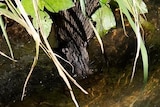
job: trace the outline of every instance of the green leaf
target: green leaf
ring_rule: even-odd
[[[39,0],[38,4],[39,8],[39,9],[43,11],[45,6],[45,4],[44,0]]]
[[[126,6],[128,6],[126,2],[125,1],[117,0],[115,1],[118,3],[120,10],[121,12],[122,10],[122,14],[123,12],[126,16],[131,26],[135,33],[135,28],[134,21],[133,21],[131,16],[129,12],[129,7]],[[132,11],[132,13],[133,13],[133,12]]]
[[[100,8],[91,16],[94,22],[95,20],[96,24],[96,28],[100,36],[102,36],[106,34],[107,32],[108,34],[108,30],[111,29],[111,28],[116,26],[115,18],[109,6],[103,5],[102,4],[101,8]]]
[[[138,6],[141,14],[148,13],[148,10],[146,4],[141,0],[139,1],[139,5]]]
[[[6,4],[0,2],[0,8],[4,9],[8,9],[7,8]]]
[[[43,32],[46,37],[46,39],[49,35],[51,30],[52,24],[53,23],[49,15],[47,15],[49,14],[43,11],[39,11],[40,17],[40,19],[38,23],[39,23],[43,26],[41,26],[43,30]],[[36,18],[34,18],[33,21],[34,27],[37,29],[39,29],[36,22]]]
[[[73,4],[72,0],[40,0],[39,4],[41,9],[42,8],[43,8],[44,5],[47,9],[48,10],[52,12],[57,12],[68,9],[74,6],[74,2]]]
[[[50,17],[43,9],[44,7],[44,3],[45,5],[44,1],[41,0],[41,3],[39,3],[39,7],[43,10],[42,11],[39,10],[40,18],[39,24],[40,22],[43,28],[43,32],[46,37],[48,37],[51,30],[52,22],[51,18]],[[22,4],[24,7],[24,8],[29,16],[30,14],[33,19],[33,24],[36,29],[39,29],[36,22],[35,14],[33,5],[32,0],[22,0]]]
[[[21,2],[24,8],[28,15],[31,15],[31,17],[35,17],[35,13],[32,0],[22,0]]]
[[[14,59],[13,51],[9,40],[8,37],[5,27],[2,17],[2,15],[0,15],[0,26],[3,33],[3,37],[4,36],[8,46],[10,53],[12,58]],[[7,7],[6,4],[0,2],[0,9],[4,10],[4,11],[8,11],[9,12]],[[3,11],[2,10],[0,13],[1,14],[3,14]],[[1,13],[1,12],[2,12],[2,13]]]
[[[140,14],[148,13],[148,10],[146,4],[141,0],[137,0],[136,2],[136,6],[139,11]],[[117,2],[121,2],[126,5],[124,6],[127,7],[127,8],[133,15],[133,9],[132,11],[133,7],[133,3],[132,0],[122,0],[120,1],[116,0]]]
[[[147,50],[144,44],[144,42],[141,37],[141,42],[140,46],[142,58],[143,64],[144,78],[144,83],[147,83],[148,77],[148,57]]]
[[[143,14],[146,10],[144,12],[143,8],[145,7],[146,8],[144,4],[143,4],[144,2],[142,0],[136,1],[136,6],[135,6],[138,12],[137,14],[133,14],[135,13],[134,11],[136,10],[133,10],[133,6],[134,6],[131,0],[116,0],[116,1],[118,4],[121,12],[125,14],[132,28],[136,35],[137,41],[137,51],[134,63],[134,64],[131,80],[132,81],[134,76],[136,64],[139,56],[139,51],[141,50],[142,59],[143,63],[143,69],[144,67],[143,73],[144,71],[144,82],[146,82],[148,77],[148,56],[146,48],[142,39],[141,34],[139,28],[138,26],[138,29],[136,28],[137,26],[133,20],[130,14],[130,13],[134,16],[138,16],[139,14]],[[137,22],[137,24],[140,24],[140,22]],[[144,7],[139,6],[141,5]]]
[[[100,0],[99,2],[103,4],[109,3],[111,1],[109,0]]]
[[[0,14],[0,26],[6,41],[10,51],[11,57],[14,59],[13,51],[12,50],[11,45],[9,41],[7,33],[5,28],[4,23],[2,19],[2,16]]]

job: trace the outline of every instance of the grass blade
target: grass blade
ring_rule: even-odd
[[[90,19],[89,21],[91,26],[96,36],[101,47],[102,54],[104,54],[104,50],[103,43],[100,36],[98,32],[91,21]]]
[[[9,48],[9,49],[12,59],[14,59],[13,51],[12,50],[8,37],[7,33],[5,29],[4,25],[1,14],[0,16],[0,25],[4,36],[6,41]]]
[[[86,16],[85,5],[85,0],[80,0],[80,4],[81,10],[84,16]]]
[[[15,62],[17,62],[17,60],[15,60],[12,58],[8,56],[2,52],[0,50],[0,55],[1,55]]]
[[[140,15],[139,11],[140,12],[139,10],[141,10],[139,6],[137,6],[137,2],[139,1],[134,0],[130,1],[132,0],[127,1],[121,0],[116,0],[116,1],[118,4],[121,12],[125,14],[132,28],[136,35],[137,41],[137,50],[135,59],[134,63],[133,68],[131,79],[131,83],[132,82],[135,72],[136,65],[139,55],[140,51],[141,51],[143,66],[144,78],[144,82],[146,82],[148,77],[148,56],[147,51],[145,47],[144,42],[142,39],[140,29],[140,18],[139,13]],[[135,22],[133,20],[130,14],[131,13],[133,15]],[[131,6],[131,2],[133,3]]]

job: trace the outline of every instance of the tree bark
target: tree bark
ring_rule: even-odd
[[[74,73],[77,74],[78,77],[85,77],[89,74],[92,74],[92,72],[89,68],[89,56],[86,48],[88,43],[88,39],[94,35],[94,33],[89,23],[89,18],[94,11],[99,7],[99,0],[86,0],[86,12],[87,16],[84,16],[82,13],[79,2],[76,2],[74,7],[70,9],[63,11],[59,13],[54,16],[54,25],[56,29],[56,33],[59,41],[59,46],[61,46],[61,51],[65,54],[66,58],[74,67]]]

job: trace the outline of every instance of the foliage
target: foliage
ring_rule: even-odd
[[[85,7],[85,0],[80,0],[80,4],[82,13],[86,16]]]
[[[10,58],[4,54],[5,56],[6,57],[10,59],[14,60],[14,57],[12,49],[9,41],[8,36],[6,32],[2,18],[1,14],[0,16],[0,24],[3,34],[5,38],[10,51],[11,57],[13,58]],[[7,9],[6,5],[5,5],[2,3],[0,3],[0,8],[2,8]],[[2,55],[2,54],[1,53],[1,55]]]
[[[45,9],[43,8],[46,7],[46,9],[52,12],[57,12],[68,9],[74,6],[74,2],[73,4],[72,0],[39,0],[39,4],[38,5],[41,10]]]
[[[116,25],[115,19],[113,14],[110,8],[109,4],[105,4],[101,3],[101,7],[91,16],[94,22],[95,20],[96,24],[96,28],[100,36],[104,36],[109,30],[110,29],[113,27],[117,26]]]
[[[51,21],[50,17],[46,11],[44,11],[44,7],[45,8],[50,11],[53,12],[58,12],[69,8],[74,6],[74,3],[70,0],[39,0],[38,5],[37,3],[38,7],[39,15],[39,19],[44,28],[44,34],[45,32],[44,36],[45,34],[47,38],[48,37],[50,33],[52,24],[52,19]],[[23,0],[21,1],[24,8],[28,15],[30,15],[33,19],[33,24],[36,29],[38,29],[38,27],[36,21],[37,19],[33,5],[32,0]]]
[[[133,0],[134,1],[130,0],[121,0],[123,1],[116,0],[116,1],[118,4],[120,8],[121,13],[125,14],[125,15],[127,18],[130,24],[136,35],[137,41],[137,51],[134,63],[132,75],[131,80],[132,81],[134,76],[136,64],[139,56],[139,52],[141,51],[142,58],[143,62],[144,74],[144,82],[148,81],[147,80],[148,74],[148,58],[147,51],[144,45],[144,41],[142,40],[142,36],[140,30],[140,26],[141,26],[140,22],[140,18],[139,14],[143,14],[147,12],[148,12],[146,6],[142,0],[138,0],[137,2]],[[132,16],[133,14],[134,20],[132,18],[130,14],[131,12]],[[144,7],[139,7],[142,6]],[[123,15],[122,18],[123,20]],[[135,23],[134,21],[135,19]]]
[[[33,25],[30,20],[27,13],[26,12],[20,1],[21,0],[15,0],[16,6],[13,5],[13,2],[9,1],[11,0],[6,0],[6,5],[9,9],[9,10],[2,8],[0,8],[0,14],[5,16],[21,24],[33,38],[35,40],[36,46],[36,53],[32,66],[24,84],[22,96],[22,101],[25,94],[25,89],[27,85],[29,79],[36,64],[38,60],[39,51],[39,47],[41,47],[51,60],[53,60],[53,61],[56,66],[58,70],[59,74],[65,82],[70,91],[71,96],[73,101],[74,101],[75,105],[78,106],[78,104],[75,98],[70,84],[68,79],[69,79],[79,88],[86,94],[89,94],[73,79],[63,67],[58,60],[58,59],[56,58],[61,56],[57,56],[52,50],[48,42],[47,38],[46,33],[44,33],[45,30],[43,26],[42,28],[42,19],[43,21],[45,17],[40,18],[40,9],[38,7],[38,2],[34,0],[32,0],[33,7],[35,12],[36,23],[38,27],[36,27],[40,29],[40,33],[39,30],[34,28]],[[40,35],[41,33],[42,37],[41,39]],[[17,9],[16,7],[17,5]],[[63,59],[62,57],[61,59]],[[41,40],[42,39],[44,40]]]
[[[68,73],[63,67],[58,60],[57,57],[60,57],[53,52],[49,44],[47,39],[49,35],[51,28],[53,22],[52,21],[49,15],[45,11],[44,7],[45,8],[49,11],[53,12],[57,12],[65,10],[70,8],[74,6],[74,2],[71,1],[73,0],[21,0],[23,1],[17,0],[12,0],[16,3],[16,7],[11,0],[5,0],[5,3],[0,3],[0,13],[1,17],[3,15],[21,24],[33,38],[35,40],[36,46],[36,54],[30,71],[26,79],[23,90],[22,99],[23,99],[27,83],[38,60],[39,51],[39,47],[41,47],[48,56],[53,61],[57,68],[60,76],[62,77],[68,87],[69,88],[72,99],[77,107],[79,106],[75,98],[70,84],[68,78],[78,87],[85,93],[88,94]],[[133,79],[134,74],[137,60],[139,56],[139,52],[141,51],[142,58],[143,60],[144,74],[145,81],[147,80],[148,70],[148,58],[147,53],[142,36],[140,30],[141,25],[140,24],[140,20],[141,16],[138,14],[143,14],[147,12],[147,10],[146,6],[142,0],[113,0],[118,3],[122,20],[122,25],[124,25],[123,18],[123,14],[126,16],[137,37],[137,51],[133,69],[133,72],[131,80]],[[102,51],[103,54],[103,45],[100,37],[106,34],[110,28],[115,27],[116,25],[115,19],[109,5],[110,0],[100,0],[99,2],[101,6],[99,9],[97,9],[95,13],[91,16],[90,23],[101,45]],[[8,45],[11,53],[12,58],[13,57],[11,47],[6,34],[5,33],[4,26],[2,22],[0,16],[0,23]],[[80,0],[81,8],[83,14],[86,15],[85,10],[85,0]],[[92,21],[96,21],[96,30],[93,25]],[[28,16],[29,14],[33,19],[32,23]],[[41,39],[40,35],[41,33],[42,37]]]
[[[120,11],[122,20],[122,24],[125,32],[125,28],[123,18],[123,14],[126,16],[130,24],[136,35],[137,41],[137,51],[134,63],[132,75],[131,80],[132,81],[134,76],[137,60],[139,56],[139,52],[141,51],[142,58],[143,62],[144,74],[144,82],[148,81],[147,80],[148,74],[148,58],[147,51],[144,44],[144,40],[142,40],[142,36],[140,30],[141,25],[140,22],[140,18],[143,19],[140,15],[148,12],[147,8],[145,4],[142,0],[135,0],[137,1],[131,0],[115,0],[116,3],[117,1]],[[100,0],[101,7],[92,15],[92,20],[96,22],[96,27],[98,34],[94,31],[98,38],[98,40],[101,46],[102,52],[103,54],[103,46],[100,39],[99,40],[99,35],[101,36],[105,35],[108,31],[111,28],[116,26],[116,24],[114,16],[109,6],[109,1],[107,0]],[[133,20],[131,15],[129,14],[132,14],[134,18],[134,20]]]

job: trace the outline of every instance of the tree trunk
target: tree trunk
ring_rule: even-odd
[[[89,58],[87,50],[86,50],[88,39],[94,35],[94,33],[89,23],[89,18],[88,18],[82,14],[82,13],[79,2],[76,2],[74,7],[65,11],[63,11],[55,15],[54,16],[54,24],[58,40],[59,40],[59,46],[61,46],[61,51],[65,54],[66,58],[74,67],[74,74],[75,74],[79,77],[85,77],[89,74],[92,74],[92,72],[89,68]],[[88,17],[90,17],[93,12],[99,7],[99,0],[86,0],[86,13]]]

